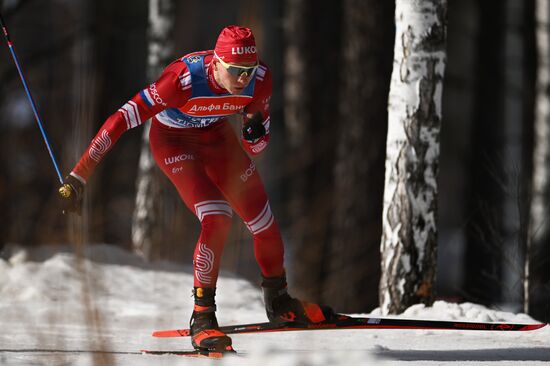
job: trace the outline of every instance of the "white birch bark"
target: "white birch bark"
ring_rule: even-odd
[[[136,182],[136,200],[132,225],[132,239],[134,251],[144,257],[149,259],[152,254],[153,247],[158,239],[158,232],[160,213],[160,190],[155,168],[155,163],[149,149],[149,137],[150,121],[147,121],[144,127],[139,164],[139,170]],[[149,27],[148,32],[149,44],[148,67],[147,74],[149,81],[155,80],[159,75],[172,54],[173,48],[173,43],[169,37],[174,25],[174,12],[175,2],[171,0],[149,0]]]
[[[549,0],[536,0],[536,36],[538,56],[538,62],[536,88],[534,140],[533,175],[528,243],[525,267],[524,296],[524,312],[529,313],[530,298],[529,294],[532,286],[530,264],[530,257],[532,260],[533,250],[544,238],[548,238],[550,225],[550,214],[548,206],[550,195],[550,88],[550,35],[549,31],[550,21],[550,9]]]
[[[446,60],[445,44],[446,36],[446,0],[397,0],[395,13],[396,29],[393,70],[388,104],[389,114],[386,157],[386,171],[383,216],[383,230],[381,248],[381,257],[380,306],[384,314],[401,312],[410,305],[419,302],[430,303],[433,299],[433,285],[435,281],[437,236],[437,182],[443,77]]]

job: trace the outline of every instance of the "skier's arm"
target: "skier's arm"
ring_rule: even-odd
[[[272,92],[272,83],[270,70],[262,64],[257,69],[255,89],[252,103],[247,106],[244,111],[246,115],[243,121],[243,127],[242,144],[246,151],[253,155],[258,155],[266,148],[270,138],[270,124],[269,103]]]
[[[140,125],[153,116],[167,108],[176,107],[184,103],[189,96],[189,92],[185,92],[181,89],[179,78],[183,63],[173,63],[167,67],[159,79],[137,94],[106,120],[76,165],[65,179],[64,183],[59,189],[59,195],[64,213],[73,212],[80,214],[82,205],[84,186],[96,167],[124,132]]]
[[[175,107],[181,104],[185,95],[179,87],[178,74],[168,67],[158,80],[139,92],[131,99],[105,121],[78,162],[72,170],[70,175],[85,184],[97,166],[111,149],[123,133],[130,129],[140,125],[166,108]]]

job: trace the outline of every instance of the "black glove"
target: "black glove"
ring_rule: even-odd
[[[67,214],[69,212],[78,213],[76,214],[81,215],[82,209],[82,201],[83,197],[84,185],[77,179],[70,175],[65,178],[64,184],[60,187],[58,191],[61,202],[61,206],[63,210],[63,214]]]
[[[256,112],[244,125],[242,130],[243,138],[248,142],[252,143],[266,134],[266,130],[262,122],[262,116],[260,112]]]

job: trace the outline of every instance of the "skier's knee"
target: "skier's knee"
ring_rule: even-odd
[[[203,231],[210,231],[215,232],[219,234],[223,233],[228,234],[230,230],[231,226],[231,217],[221,214],[214,214],[205,216],[201,222],[201,226]]]

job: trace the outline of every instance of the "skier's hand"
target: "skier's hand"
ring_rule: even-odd
[[[78,213],[76,214],[81,215],[82,209],[82,201],[83,197],[84,185],[77,179],[70,175],[65,178],[64,184],[59,188],[58,193],[61,201],[61,205],[63,214],[67,214],[69,212]]]
[[[242,132],[244,140],[249,141],[247,142],[253,143],[266,134],[266,130],[262,122],[262,116],[260,112],[256,112],[243,126]]]

